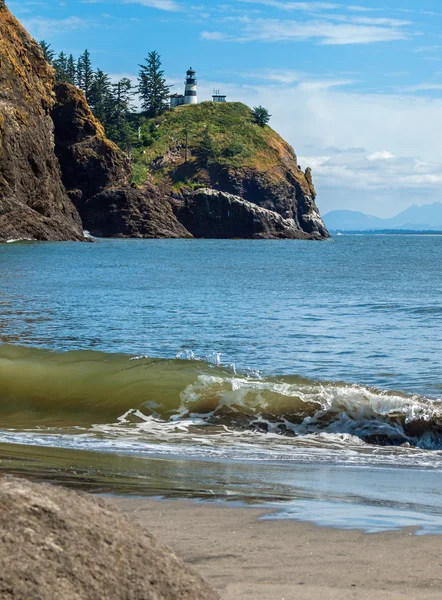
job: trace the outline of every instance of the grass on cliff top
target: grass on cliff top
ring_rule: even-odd
[[[200,104],[179,107],[145,123],[141,129],[141,145],[135,152],[133,166],[134,180],[138,185],[144,182],[149,171],[155,173],[155,178],[159,180],[173,173],[174,186],[198,184],[198,175],[212,164],[220,168],[236,168],[249,167],[261,170],[266,170],[277,164],[286,146],[283,140],[269,127],[260,127],[254,123],[251,109],[241,103],[219,103],[205,102]],[[187,166],[186,173],[193,172],[192,180],[180,180],[178,173],[186,158],[187,146]]]

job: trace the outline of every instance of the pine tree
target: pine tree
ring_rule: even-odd
[[[115,84],[113,84],[114,91],[113,92],[115,100],[115,104],[116,120],[118,122],[123,118],[125,118],[129,113],[131,109],[132,98],[134,94],[133,86],[129,78],[123,78]]]
[[[70,54],[67,61],[67,69],[68,83],[75,85],[76,83],[77,72],[75,60],[72,54]]]
[[[51,45],[44,40],[41,40],[39,43],[40,47],[43,52],[44,57],[46,61],[52,65],[55,55],[54,51],[51,49]]]
[[[77,60],[76,67],[76,72],[75,85],[79,88],[83,90],[84,89],[83,76],[83,68],[81,59],[80,58]]]
[[[265,125],[267,125],[270,120],[271,116],[268,110],[261,106],[259,106],[253,109],[253,122],[261,127],[265,127]]]
[[[87,100],[89,103],[91,87],[93,82],[94,74],[90,57],[90,52],[86,49],[83,54],[79,58],[77,64],[77,85],[82,89],[85,94]]]
[[[94,114],[97,118],[105,127],[112,123],[113,119],[113,114],[115,110],[115,104],[112,92],[112,86],[110,76],[99,69],[93,74],[93,78],[88,95],[88,102]]]
[[[131,81],[127,78],[123,78],[115,84],[113,84],[113,96],[114,102],[113,121],[108,130],[108,134],[111,140],[128,153],[131,151],[136,141],[137,123],[130,120],[132,99],[134,92]]]
[[[148,58],[144,59],[146,64],[140,66],[139,76],[138,78],[139,84],[138,88],[143,110],[149,118],[157,117],[167,109],[169,104],[170,86],[168,86],[164,77],[164,72],[161,68],[161,59],[159,54],[155,51],[149,53]]]
[[[68,66],[68,60],[67,56],[64,52],[60,52],[60,53],[57,57],[53,62],[54,67],[56,76],[56,80],[61,83],[69,83]]]

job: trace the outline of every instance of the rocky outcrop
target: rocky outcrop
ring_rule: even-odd
[[[54,153],[53,125],[50,114],[54,102],[53,93],[53,71],[44,59],[39,47],[7,9],[4,2],[0,2],[0,242],[12,239],[61,240],[83,240],[81,222],[77,212],[67,196],[61,180],[60,168]]]
[[[283,219],[292,221],[291,232],[294,228],[313,239],[328,238],[329,234],[321,219],[315,200],[316,196],[310,169],[302,171],[293,148],[268,126],[260,127],[254,123],[252,111],[244,104],[236,103],[215,104],[207,102],[199,105],[185,107],[164,115],[145,132],[145,136],[150,136],[149,145],[138,158],[141,164],[147,166],[157,182],[170,185],[174,191],[185,192],[200,187],[209,188],[231,194],[260,207],[278,213]],[[156,135],[149,135],[152,130]]]
[[[201,189],[191,194],[185,195],[182,200],[173,203],[175,213],[180,222],[186,227],[194,237],[226,239],[232,238],[253,239],[321,239],[321,234],[309,234],[301,230],[293,219],[285,219],[275,212],[258,206],[237,196],[211,189]]]
[[[131,522],[102,500],[48,485],[41,485],[4,477],[0,482],[0,597],[12,600],[53,600],[57,599],[120,600],[219,600],[219,596],[195,573],[188,568],[169,550],[159,545],[153,536]]]
[[[228,192],[258,206],[277,213],[284,219],[290,220],[300,233],[305,233],[313,239],[329,238],[329,234],[322,220],[313,195],[314,189],[310,171],[310,182],[302,171],[298,168],[296,158],[291,148],[287,157],[281,157],[281,163],[274,169],[262,171],[248,168],[230,169],[210,169],[210,181],[214,188],[218,190]]]
[[[83,217],[88,230],[93,235],[99,237],[161,238],[188,238],[192,236],[176,218],[168,201],[163,198],[157,189],[152,186],[145,185],[142,190],[135,188],[109,188],[89,199],[83,206]]]
[[[128,187],[131,179],[131,168],[129,162],[121,151],[114,143],[107,139],[102,124],[93,116],[82,91],[72,85],[57,83],[55,89],[56,103],[52,111],[52,117],[55,128],[55,150],[61,167],[63,182],[72,200],[78,209],[84,221],[84,207],[88,199],[110,187]],[[88,228],[88,223],[83,224]]]
[[[63,180],[69,195],[81,215],[83,227],[93,235],[101,237],[166,238],[192,237],[189,233],[176,219],[169,203],[159,189],[148,183],[139,189],[130,185],[131,175],[131,165],[121,150],[106,137],[103,127],[94,117],[81,90],[67,84],[56,84],[56,104],[52,112],[55,129],[56,153],[61,165]]]

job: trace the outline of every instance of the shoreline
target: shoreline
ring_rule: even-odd
[[[368,534],[361,531],[329,528],[292,520],[258,520],[263,516],[269,514],[270,510],[179,500],[165,500],[114,496],[105,498],[135,523],[147,528],[160,542],[172,548],[180,558],[197,570],[220,594],[224,600],[311,600],[319,598],[342,599],[388,599],[410,597],[422,599],[439,598],[442,584],[442,564],[439,556],[441,540],[439,535],[415,536],[414,529]]]

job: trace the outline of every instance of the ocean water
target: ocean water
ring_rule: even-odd
[[[99,240],[94,244],[17,243],[0,245],[0,470],[106,491],[278,503],[281,515],[341,526],[346,513],[347,523],[372,531],[409,524],[431,532],[442,530],[442,352],[442,236],[341,236],[321,243],[290,241]]]

